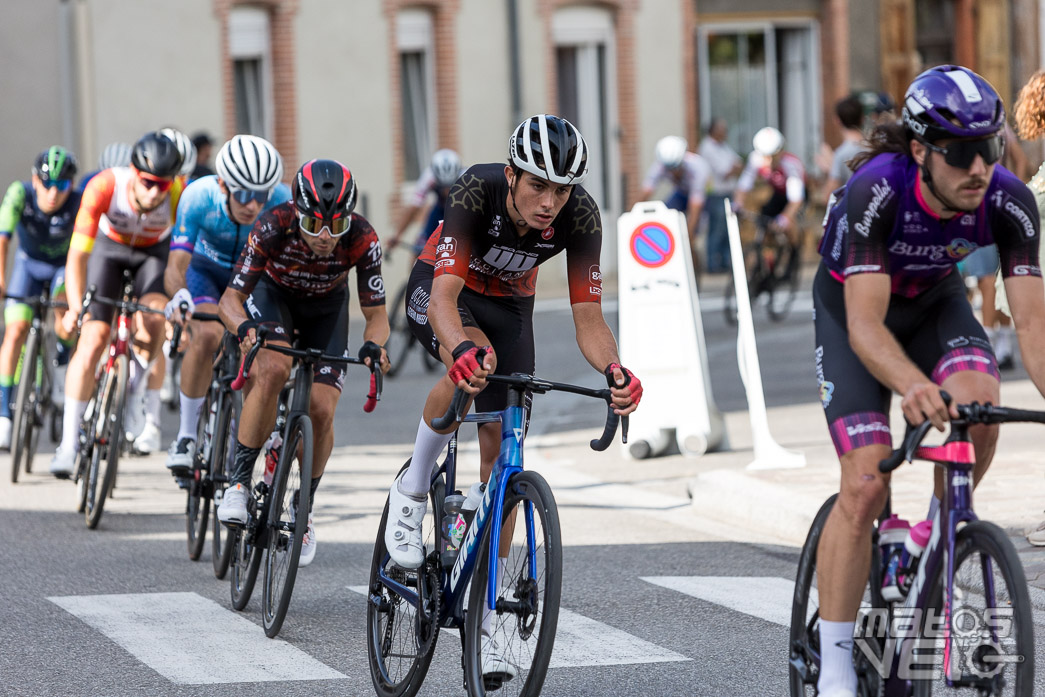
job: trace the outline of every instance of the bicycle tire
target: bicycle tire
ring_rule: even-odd
[[[390,330],[389,336],[385,344],[386,353],[389,361],[390,367],[386,374],[389,377],[395,377],[402,368],[412,345],[415,341],[406,316],[406,297],[409,285],[405,284],[397,293],[388,311]]]
[[[955,543],[955,596],[959,609],[943,615],[942,598],[945,568],[933,580],[929,599],[939,605],[926,609],[926,617],[931,610],[937,612],[937,617],[951,617],[956,623],[958,615],[968,609],[961,598],[973,599],[984,581],[982,574],[987,566],[993,566],[995,573],[993,577],[996,594],[992,612],[1005,611],[992,617],[1006,617],[1011,610],[1010,628],[1015,623],[1015,631],[1006,632],[1008,641],[994,641],[995,645],[986,646],[978,624],[975,636],[982,641],[971,652],[974,656],[967,661],[975,669],[971,675],[962,670],[962,678],[980,677],[975,672],[991,673],[1001,664],[1001,670],[990,677],[992,686],[982,685],[991,691],[979,693],[986,695],[1013,695],[1017,697],[1032,697],[1034,686],[1035,653],[1033,630],[1033,613],[1024,570],[1017,551],[1004,531],[995,524],[982,520],[969,523],[958,531]],[[913,680],[913,697],[928,697],[933,694],[952,694],[956,691],[947,689],[941,674],[940,683],[934,691],[933,681]],[[998,655],[1018,658],[1017,662],[995,664],[985,657]],[[975,553],[981,558],[967,574],[962,571],[963,564]],[[963,663],[968,655],[965,648],[951,652],[952,657]],[[998,584],[999,580],[1004,581],[1007,592],[1003,597]],[[984,625],[981,631],[993,634],[995,629]]]
[[[773,268],[767,281],[767,290],[768,294],[767,311],[771,320],[778,322],[786,318],[789,314],[794,302],[799,287],[801,266],[801,245],[788,242],[783,248],[779,247]]]
[[[102,386],[96,404],[100,405],[95,416],[96,420],[95,440],[92,450],[87,485],[87,500],[84,513],[88,529],[96,529],[103,514],[105,500],[109,497],[115,481],[122,439],[122,410],[125,405],[128,370],[127,355],[117,356],[111,369],[104,373],[101,382]],[[104,472],[101,471],[104,459]]]
[[[368,663],[375,690],[379,697],[412,697],[420,690],[431,664],[439,634],[438,625],[442,603],[437,529],[446,487],[441,475],[434,482],[430,491],[429,511],[422,527],[424,534],[425,561],[418,570],[403,569],[390,560],[384,540],[384,531],[388,521],[389,505],[386,499],[379,525],[371,563],[367,607],[367,633]],[[379,575],[383,566],[389,576],[409,587],[413,587],[423,599],[424,612],[419,614],[413,605],[379,581]],[[409,467],[409,459],[400,472]]]
[[[270,507],[262,609],[263,623],[266,635],[272,639],[278,634],[285,619],[293,593],[303,540],[308,525],[313,449],[313,432],[311,420],[306,414],[294,419],[289,428],[280,453],[280,459],[274,474]]]
[[[168,410],[176,412],[180,410],[180,376],[184,353],[183,351],[179,351],[172,357],[168,357],[167,371],[169,372],[171,383],[171,390],[164,402]]]
[[[94,417],[95,405],[97,397],[97,392],[89,401],[79,425],[78,436],[78,447],[74,459],[74,479],[77,485],[77,513],[84,513],[87,500],[87,476],[92,456],[95,433],[96,421]]]
[[[213,401],[215,397],[214,391],[209,389],[204,398],[197,420],[195,447],[187,490],[186,515],[186,526],[188,555],[191,560],[196,561],[200,558],[205,542],[212,494],[208,490],[210,486],[210,462],[207,456],[214,441],[213,435],[208,434],[208,428]]]
[[[231,528],[228,543],[232,548],[230,563],[230,589],[232,606],[236,610],[243,610],[249,601],[256,582],[264,547],[260,538],[263,537],[264,521],[257,520],[256,512],[258,508],[252,496],[248,496],[248,512],[251,518],[247,526]]]
[[[467,688],[470,697],[483,697],[489,691],[497,690],[499,695],[516,695],[534,697],[540,694],[546,677],[554,643],[560,602],[562,574],[561,535],[557,509],[550,487],[538,473],[529,471],[516,474],[507,482],[501,525],[502,535],[511,534],[512,541],[503,573],[503,583],[496,602],[513,606],[493,616],[493,636],[504,644],[504,657],[516,667],[517,675],[506,680],[503,674],[483,675],[480,655],[488,579],[491,534],[496,522],[492,521],[484,530],[471,580],[471,589],[465,621],[465,640],[464,659]],[[528,550],[530,544],[537,551],[535,560],[530,560]],[[529,578],[530,564],[536,564],[536,578]],[[518,520],[517,510],[523,510],[524,520]],[[529,529],[534,530],[534,540],[528,540]],[[523,661],[526,655],[530,657],[528,668]]]
[[[214,445],[211,450],[209,470],[213,479],[216,472],[226,477],[234,457],[237,430],[241,400],[240,393],[222,388],[224,392],[215,428]],[[221,497],[218,493],[223,495],[227,482],[217,481],[212,484],[212,526],[211,543],[212,564],[215,576],[219,580],[224,579],[228,570],[232,554],[231,536],[218,518],[217,511]]]
[[[800,553],[793,599],[789,638],[789,680],[791,697],[805,697],[816,694],[816,687],[819,671],[819,634],[817,625],[819,618],[818,609],[810,611],[809,605],[811,589],[815,579],[817,550],[824,526],[837,498],[837,493],[828,498],[815,516]],[[807,685],[814,692],[806,692]]]
[[[32,446],[32,438],[35,421],[35,410],[34,399],[37,365],[37,356],[40,341],[39,332],[30,331],[23,350],[23,365],[16,395],[11,446],[11,468],[10,475],[12,483],[17,483],[20,470],[24,462],[26,474],[31,473]]]

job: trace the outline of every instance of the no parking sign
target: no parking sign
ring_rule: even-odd
[[[673,436],[681,452],[695,456],[724,445],[723,422],[711,396],[706,353],[685,218],[683,214],[656,201],[639,203],[618,219],[618,246],[619,338],[622,363],[643,380],[644,396],[641,406],[631,417],[629,454],[636,458],[664,453]]]

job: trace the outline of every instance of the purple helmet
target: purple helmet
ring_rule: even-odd
[[[932,143],[942,139],[990,136],[998,132],[1004,127],[1005,115],[1001,99],[995,90],[983,77],[961,66],[941,65],[926,70],[915,78],[905,93],[902,115],[904,125],[913,136]]]

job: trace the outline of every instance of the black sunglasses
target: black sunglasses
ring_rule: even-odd
[[[999,134],[985,139],[955,141],[944,147],[937,146],[926,141],[922,141],[927,148],[943,155],[946,163],[951,166],[962,169],[967,169],[971,167],[977,154],[982,157],[986,165],[994,164],[1000,160],[1004,152],[1004,138]]]

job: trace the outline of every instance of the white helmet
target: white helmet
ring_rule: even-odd
[[[771,157],[783,150],[785,142],[784,137],[780,131],[773,127],[768,126],[759,130],[754,136],[752,141],[754,150],[765,157]]]
[[[670,169],[673,169],[681,165],[683,161],[688,148],[688,143],[686,139],[678,136],[665,136],[659,140],[656,146],[656,156],[658,161],[664,166]]]
[[[113,142],[106,146],[103,150],[99,159],[99,168],[104,170],[115,167],[125,167],[131,164],[132,146],[122,142]]]
[[[432,160],[430,166],[433,174],[438,185],[442,187],[449,187],[455,182],[459,175],[461,170],[461,161],[459,156],[454,150],[448,149],[440,149],[433,154]]]
[[[566,119],[548,114],[539,114],[526,119],[514,130],[509,143],[509,160],[513,166],[553,183],[569,185],[581,184],[588,173],[588,148],[578,129]]]
[[[218,175],[229,188],[259,191],[273,189],[283,178],[283,165],[281,157],[273,145],[263,138],[251,135],[236,135],[222,146],[216,157],[216,169]]]
[[[188,136],[176,129],[172,128],[162,128],[159,132],[173,141],[182,157],[183,162],[179,174],[185,176],[191,175],[196,166],[197,156],[196,148]]]

